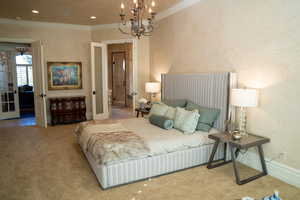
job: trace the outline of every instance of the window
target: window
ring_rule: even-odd
[[[30,55],[19,55],[17,56],[16,57],[16,61],[17,67],[16,65],[17,77],[17,82],[18,86],[28,85],[33,86],[32,69],[32,56]]]

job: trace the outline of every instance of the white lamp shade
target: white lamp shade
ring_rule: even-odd
[[[159,82],[147,82],[145,86],[145,91],[148,93],[159,93],[161,89],[160,84]]]
[[[258,104],[258,91],[254,89],[232,89],[231,92],[231,105],[242,107],[256,107]]]

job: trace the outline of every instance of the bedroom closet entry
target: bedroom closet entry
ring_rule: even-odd
[[[136,40],[119,40],[117,41],[106,41],[102,43],[93,42],[91,43],[92,87],[92,101],[93,119],[100,119],[114,118],[112,119],[128,118],[133,116],[133,111],[135,108],[135,95],[137,95],[136,90],[136,77],[135,72],[137,56],[136,51]]]
[[[132,94],[130,93],[132,86],[132,43],[121,43],[119,44],[108,44],[108,87],[111,92],[109,96],[111,101],[111,118],[126,118],[132,116]]]

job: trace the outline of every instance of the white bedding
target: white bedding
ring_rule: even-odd
[[[209,133],[207,132],[198,131],[191,135],[185,135],[178,130],[174,129],[169,130],[165,130],[151,124],[148,119],[142,118],[133,118],[129,119],[119,120],[126,128],[133,131],[142,137],[150,150],[148,157],[149,156],[158,155],[185,149],[213,143],[213,140],[209,139],[208,135],[212,133],[217,133],[220,132],[216,129],[211,129]]]

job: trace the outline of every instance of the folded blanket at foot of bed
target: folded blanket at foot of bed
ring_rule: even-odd
[[[75,134],[77,135],[79,142],[85,152],[90,152],[94,159],[100,164],[106,164],[110,162],[117,161],[125,160],[147,156],[149,152],[149,149],[142,138],[133,132],[125,128],[121,123],[105,124],[101,124],[84,122],[79,125],[75,130]]]

